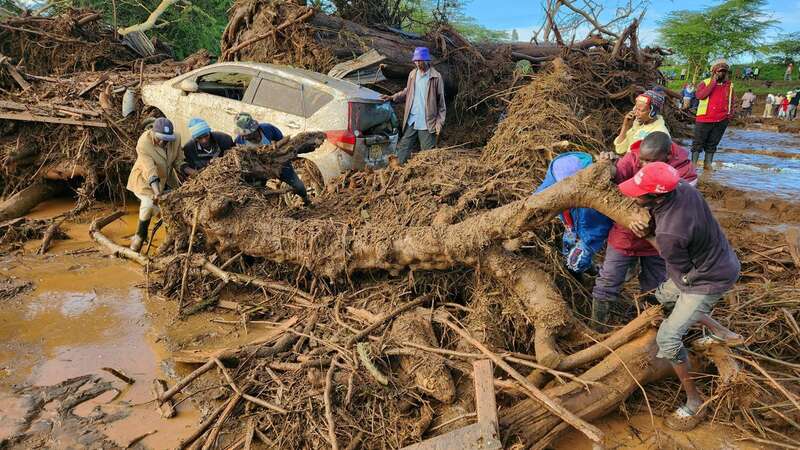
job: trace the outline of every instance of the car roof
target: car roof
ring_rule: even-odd
[[[380,100],[380,94],[375,91],[353,83],[308,70],[298,68],[289,66],[265,63],[249,62],[225,62],[208,65],[202,68],[205,69],[216,67],[244,67],[278,75],[286,76],[297,81],[303,81],[329,93],[342,95],[348,98],[377,101]]]

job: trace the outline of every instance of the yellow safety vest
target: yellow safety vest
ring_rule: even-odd
[[[696,115],[697,117],[704,116],[707,114],[709,100],[711,95],[710,94],[704,99],[700,100],[698,106]],[[734,88],[733,83],[731,81],[730,86],[728,102],[728,108],[727,112],[730,114],[732,108],[733,92]],[[711,82],[711,78],[708,78],[702,81],[707,86],[709,86]]]

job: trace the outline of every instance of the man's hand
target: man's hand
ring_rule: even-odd
[[[598,162],[603,161],[611,161],[611,162],[615,161],[619,158],[618,156],[615,152],[609,151],[604,151],[599,154],[597,158]]]
[[[384,101],[391,101],[391,96],[383,94],[381,96],[380,94],[380,99]]]
[[[161,198],[161,193],[155,193],[153,197],[153,203],[156,205],[158,205]]]
[[[643,238],[648,235],[649,227],[649,223],[642,221],[635,221],[630,224],[630,228],[637,237]]]

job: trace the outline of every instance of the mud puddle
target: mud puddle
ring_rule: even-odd
[[[715,170],[703,175],[706,179],[744,191],[764,196],[765,194],[785,200],[797,200],[797,193],[800,189],[800,135],[772,131],[729,128],[724,135],[715,158]]]
[[[162,419],[152,402],[151,381],[156,378],[171,379],[173,368],[168,362],[168,353],[157,331],[166,328],[165,318],[174,317],[173,305],[146,296],[145,290],[135,286],[146,283],[140,269],[124,261],[106,257],[96,251],[88,236],[88,223],[68,225],[65,230],[72,239],[55,242],[48,256],[33,256],[38,242],[30,242],[24,256],[5,256],[0,262],[0,279],[9,277],[34,283],[34,289],[2,303],[0,310],[0,442],[15,435],[18,448],[27,447],[32,439],[48,448],[125,446],[146,433],[157,432],[139,441],[139,446],[149,448],[173,448],[196,427],[200,415],[186,402],[179,407],[179,414],[173,419]],[[30,405],[35,392],[48,392],[43,388],[88,374],[95,376],[94,385],[108,382],[112,388],[66,412],[44,405],[39,412]],[[129,215],[104,229],[110,237],[122,243],[134,231],[136,221],[131,208]],[[41,206],[30,216],[50,217],[70,208],[72,201],[54,201]],[[130,386],[103,370],[106,366],[121,371],[137,381]],[[85,438],[86,427],[97,433],[93,438]],[[80,418],[90,418],[91,425],[82,422]]]

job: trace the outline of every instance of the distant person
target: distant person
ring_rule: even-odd
[[[752,78],[752,74],[753,74],[752,70],[750,67],[746,67],[744,70],[744,79],[748,79]]]
[[[687,71],[688,70],[684,67],[683,67],[680,72],[680,80],[682,81],[686,79]]]
[[[793,71],[793,64],[790,62],[787,66],[787,67],[784,74],[784,81],[791,81],[791,79]]]
[[[788,103],[787,116],[787,120],[791,121],[795,119],[797,114],[798,103],[800,102],[800,89],[796,89],[793,93],[794,94],[791,98]]]
[[[637,96],[633,110],[627,113],[624,117],[619,134],[614,140],[615,152],[620,155],[626,154],[632,144],[642,139],[654,131],[661,131],[669,135],[669,131],[661,114],[660,114],[664,104],[665,98],[662,92],[658,90],[649,90],[638,96]]]
[[[695,88],[693,84],[687,82],[684,86],[682,93],[682,109],[688,109],[691,107],[692,101],[695,97]]]
[[[596,270],[593,260],[594,255],[603,249],[613,222],[608,218],[594,209],[586,208],[573,208],[564,211],[558,216],[564,226],[564,231],[562,239],[562,254],[566,268],[577,277],[584,273],[596,274]],[[540,192],[585,168],[592,164],[592,157],[589,153],[577,152],[567,152],[556,157],[550,164],[545,178],[540,186],[536,189],[536,193]]]
[[[760,73],[760,67],[756,66],[753,70],[753,78],[757,80],[758,80]]]
[[[785,119],[787,115],[789,100],[788,94],[787,92],[787,96],[780,96],[780,100],[779,104],[777,117],[780,119]]]
[[[400,163],[404,163],[416,149],[427,150],[436,146],[445,121],[446,111],[444,92],[444,83],[440,74],[431,64],[431,59],[428,47],[416,47],[412,58],[415,68],[409,74],[406,87],[401,91],[391,96],[381,95],[381,99],[393,102],[405,101],[403,128],[403,134],[397,146],[398,159]]]
[[[192,118],[189,122],[188,127],[192,138],[183,146],[183,151],[186,163],[194,169],[199,171],[205,168],[212,160],[223,156],[227,150],[231,149],[234,145],[233,138],[225,133],[212,131],[205,120],[198,118]]]
[[[158,205],[160,199],[167,187],[176,188],[180,185],[176,174],[191,175],[197,172],[185,163],[184,155],[180,146],[180,135],[174,131],[173,123],[168,119],[162,117],[156,119],[151,129],[144,131],[138,139],[136,147],[136,160],[131,170],[126,187],[140,200],[137,233],[131,238],[130,247],[132,251],[138,252],[148,237],[148,229],[152,217],[160,211]]]
[[[234,120],[237,135],[234,142],[237,146],[248,147],[258,147],[278,142],[284,137],[281,131],[273,125],[266,123],[259,123],[248,113],[242,112],[237,114]],[[301,197],[307,207],[311,202],[308,196],[306,188],[303,182],[297,175],[289,159],[283,166],[279,175],[279,180],[290,186],[297,195]]]
[[[762,116],[764,118],[773,118],[773,107],[775,103],[776,99],[772,93],[768,93],[765,99],[765,105],[764,110]]]
[[[740,274],[740,262],[703,196],[696,188],[681,180],[677,170],[662,161],[645,165],[634,177],[619,185],[620,192],[649,210],[654,224],[654,237],[650,238],[666,264],[667,279],[655,290],[655,297],[664,308],[665,318],[659,326],[656,338],[658,350],[656,357],[669,360],[686,394],[686,402],[666,419],[665,424],[672,429],[680,431],[692,430],[702,419],[704,402],[692,378],[688,352],[682,340],[692,326],[699,324],[707,328],[709,334],[705,341],[730,346],[743,345],[744,338],[725,327],[711,317],[712,309],[736,283]],[[651,223],[639,222],[630,225],[639,237],[646,235]]]
[[[742,117],[749,117],[752,113],[752,109],[756,101],[756,96],[753,94],[752,89],[748,89],[746,93],[742,97]]]
[[[700,100],[697,108],[694,135],[692,146],[692,162],[697,166],[700,153],[705,151],[704,162],[704,169],[712,170],[714,155],[730,120],[733,116],[735,103],[733,82],[729,78],[729,66],[725,59],[719,59],[712,64],[711,77],[703,80],[698,86],[696,92],[696,97]]]

